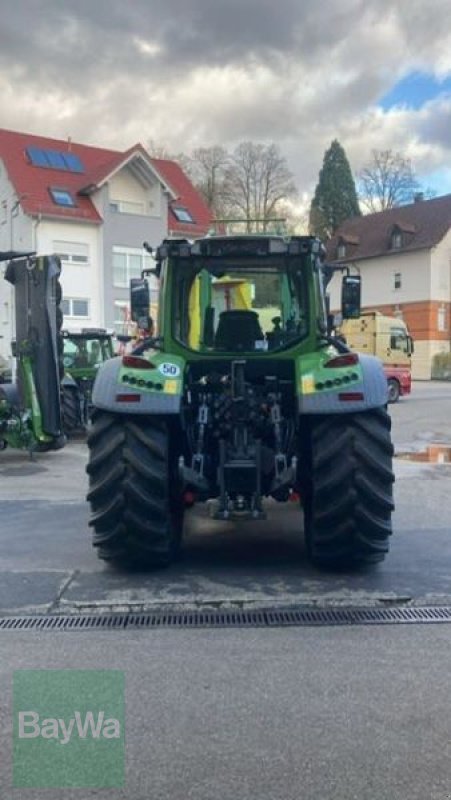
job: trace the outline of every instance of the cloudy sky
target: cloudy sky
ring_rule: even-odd
[[[451,0],[217,0],[59,0],[0,0],[0,127],[61,138],[71,135],[74,141],[126,149],[139,140],[145,145],[152,139],[172,152],[187,151],[198,145],[222,144],[229,148],[244,140],[279,143],[294,174],[301,194],[313,191],[325,149],[335,137],[344,145],[353,169],[358,170],[374,148],[395,148],[411,158],[419,178],[439,194],[451,191]]]

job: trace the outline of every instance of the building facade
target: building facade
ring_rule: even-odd
[[[58,253],[62,262],[63,308],[66,328],[101,327],[122,332],[126,325],[129,312],[129,280],[152,265],[152,259],[142,244],[147,241],[153,248],[169,235],[194,237],[206,234],[211,224],[211,213],[179,166],[170,160],[152,159],[140,144],[121,152],[4,130],[0,130],[0,250],[34,251],[40,254]],[[0,278],[0,355],[9,358],[14,326],[14,301],[11,287]],[[150,287],[156,301],[156,282]]]
[[[414,340],[415,350],[412,361],[412,374],[415,379],[431,379],[433,358],[437,353],[450,353],[451,326],[451,195],[429,200],[418,199],[412,204],[346,221],[327,245],[327,257],[330,264],[347,265],[360,272],[362,279],[362,306],[364,310],[379,310],[382,314],[403,318]],[[331,309],[338,312],[340,305],[340,277],[336,274],[330,285]]]

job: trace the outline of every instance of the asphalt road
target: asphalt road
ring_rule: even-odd
[[[451,795],[451,735],[450,666],[451,626],[416,627],[197,631],[157,631],[150,633],[1,634],[2,653],[8,654],[0,670],[0,796],[6,800],[90,799],[121,800],[404,800],[444,800]],[[126,782],[123,790],[11,789],[11,682],[13,669],[103,669],[107,666],[126,672]]]
[[[6,452],[0,456],[0,497],[2,512],[0,543],[1,570],[0,609],[3,613],[88,610],[100,608],[140,609],[158,606],[241,605],[263,606],[286,605],[291,603],[365,605],[391,601],[416,603],[451,602],[451,525],[450,464],[421,464],[396,458],[394,534],[389,556],[381,566],[349,575],[329,574],[313,569],[306,561],[302,531],[302,515],[296,504],[267,503],[268,520],[258,523],[221,523],[210,519],[206,506],[187,512],[184,547],[180,561],[165,571],[132,574],[118,572],[100,562],[90,544],[85,468],[86,444],[77,440],[62,451],[40,455],[32,463],[25,453]],[[391,407],[394,443],[399,454],[422,449],[430,442],[451,443],[451,384],[416,384],[412,396]]]
[[[131,800],[299,800],[440,800],[451,797],[451,625],[266,629],[47,632],[0,632],[0,798],[39,798]],[[396,461],[396,511],[392,549],[385,563],[364,573],[337,576],[316,572],[305,561],[301,531],[301,515],[294,506],[270,508],[270,518],[259,526],[238,527],[215,524],[197,510],[190,516],[182,561],[168,571],[149,575],[115,573],[97,561],[88,541],[84,467],[86,456],[82,441],[61,452],[42,456],[31,464],[23,454],[3,454],[1,462],[0,607],[3,613],[190,605],[248,604],[254,606],[309,604],[451,603],[451,465]],[[12,789],[12,680],[15,669],[106,669],[124,670],[126,683],[126,781],[123,789]],[[433,441],[451,445],[451,385],[419,384],[410,398],[391,408],[394,440],[398,453],[420,450]]]

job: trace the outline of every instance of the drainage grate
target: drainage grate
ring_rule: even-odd
[[[79,630],[121,630],[171,628],[242,628],[304,626],[318,626],[451,623],[451,606],[444,607],[338,608],[292,608],[251,610],[245,609],[174,611],[160,611],[137,613],[110,613],[67,615],[27,616],[14,616],[0,618],[0,630],[16,631],[31,630],[49,631],[62,630],[66,631]]]

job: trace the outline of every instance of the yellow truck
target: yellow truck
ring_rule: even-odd
[[[388,383],[389,397],[388,402],[392,403],[397,402],[400,396],[409,394],[411,390],[411,358],[413,351],[413,341],[404,322],[397,318],[386,316],[376,311],[367,311],[356,319],[347,319],[342,322],[337,332],[344,337],[349,347],[357,352],[376,356],[383,362],[384,370]]]

